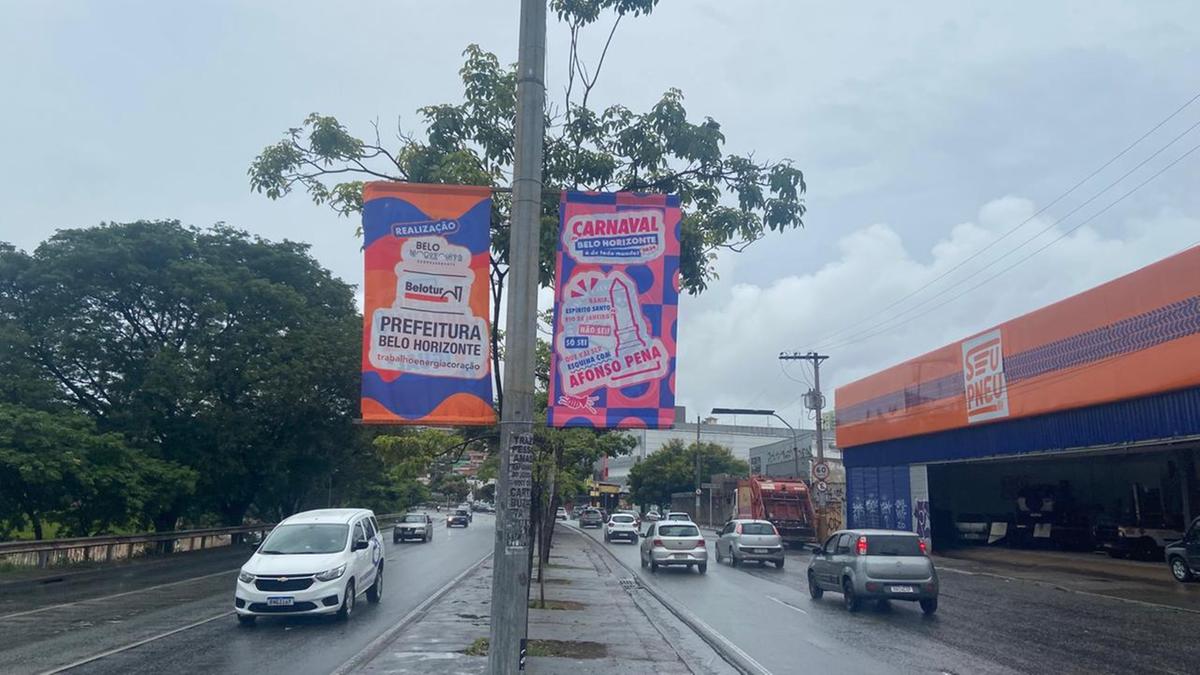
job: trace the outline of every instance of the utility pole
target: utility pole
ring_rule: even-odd
[[[806,408],[816,411],[816,434],[817,456],[819,463],[824,461],[823,427],[822,412],[824,404],[824,398],[820,388],[819,368],[821,363],[830,357],[826,355],[821,355],[816,352],[801,353],[797,352],[788,353],[784,352],[779,355],[779,360],[783,361],[798,360],[811,361],[814,371],[814,387],[807,392],[805,396]]]
[[[534,367],[542,182],[546,0],[521,0],[517,92],[509,263],[510,273],[505,322],[504,393],[500,426],[500,466],[497,488],[497,512],[494,548],[488,659],[488,673],[500,675],[513,675],[524,669],[527,632],[530,564],[530,514]]]
[[[696,448],[694,466],[695,479],[694,500],[694,518],[699,523],[700,507],[701,502],[700,495],[701,474],[700,453],[700,433],[701,417],[698,413],[696,425]]]

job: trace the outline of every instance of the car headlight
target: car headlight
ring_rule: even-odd
[[[322,572],[315,575],[315,578],[320,581],[331,581],[340,578],[344,573],[346,569],[346,563],[339,566]]]
[[[255,579],[255,575],[249,573],[244,570],[241,570],[238,576],[239,580],[245,583],[252,583]]]

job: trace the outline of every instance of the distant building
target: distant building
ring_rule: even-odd
[[[688,422],[685,409],[681,406],[676,408],[676,422],[673,429],[633,429],[620,432],[635,438],[637,444],[629,456],[608,459],[598,464],[597,470],[600,480],[621,485],[627,484],[629,471],[635,463],[655,452],[674,439],[689,445],[697,441],[697,422]],[[720,424],[704,422],[699,425],[699,440],[708,443],[715,443],[729,448],[735,457],[749,462],[751,449],[781,439],[787,439],[789,448],[793,433],[785,427],[776,427]],[[797,430],[797,434],[814,433],[809,430]]]
[[[455,463],[451,470],[455,473],[469,477],[473,477],[477,474],[479,469],[486,460],[488,456],[487,452],[472,451],[468,451],[463,459]]]

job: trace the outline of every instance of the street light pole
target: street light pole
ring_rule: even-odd
[[[521,0],[511,221],[509,245],[509,281],[505,326],[504,391],[500,427],[500,465],[496,498],[497,512],[494,548],[488,658],[488,673],[500,675],[516,675],[524,667],[528,617],[531,484],[534,368],[542,182],[545,80],[546,0]]]
[[[798,437],[796,429],[782,417],[773,410],[765,409],[727,408],[713,408],[711,414],[716,415],[722,414],[737,415],[751,415],[770,416],[774,417],[784,424],[791,431],[793,442],[793,450],[794,468],[797,479],[803,480],[804,478],[800,470],[800,466],[798,450]]]

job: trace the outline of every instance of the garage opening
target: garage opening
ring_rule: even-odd
[[[1126,449],[1026,457],[1016,460],[986,460],[928,465],[932,534],[938,545],[995,545],[1084,551],[1102,549],[1117,557],[1160,558],[1163,543],[1182,537],[1185,524],[1197,510],[1195,449],[1157,448],[1133,451]]]

